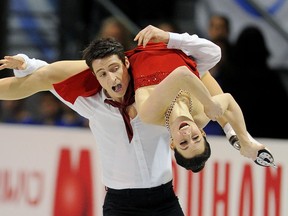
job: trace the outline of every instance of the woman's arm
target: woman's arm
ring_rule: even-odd
[[[185,90],[192,94],[202,103],[204,107],[205,113],[209,118],[214,120],[223,114],[221,107],[216,101],[214,101],[210,94],[199,78],[194,74],[185,66],[181,66],[176,69],[172,72],[163,80],[156,86],[140,88],[136,90],[136,104],[138,113],[141,119],[145,122],[149,123],[158,124],[163,121],[165,113],[172,101],[176,96],[180,90]]]
[[[208,71],[204,73],[204,74],[201,78],[201,80],[212,96],[224,93],[221,87],[217,81],[215,79],[210,73],[209,71]],[[217,119],[217,121],[222,128],[226,125],[228,121],[227,120],[224,115]]]
[[[252,159],[255,160],[260,149],[264,149],[264,145],[254,142],[253,142],[249,139],[243,114],[241,109],[234,99],[231,94],[227,93],[223,93],[225,94],[220,94],[212,97],[215,99],[222,105],[223,110],[225,110],[223,117],[230,123],[236,134],[240,142],[241,147],[240,149],[240,153],[244,156]]]

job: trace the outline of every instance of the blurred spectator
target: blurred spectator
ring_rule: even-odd
[[[163,21],[159,21],[155,23],[155,26],[165,31],[172,32],[176,32],[180,33],[180,30],[177,24],[171,21],[167,21],[161,20]]]
[[[109,17],[103,20],[99,31],[97,37],[101,38],[102,37],[112,37],[114,38],[122,44],[126,50],[128,50],[134,48],[135,44],[133,42],[133,36],[128,30],[119,20],[114,17]]]
[[[233,58],[234,54],[233,52],[233,48],[229,41],[225,38],[217,38],[219,39],[214,39],[213,42],[218,45],[221,49],[221,58],[219,62],[211,69],[209,71],[211,74],[217,81],[220,85],[221,87],[223,80],[227,76],[229,76],[229,74],[234,67],[233,62],[234,62]]]
[[[220,14],[214,14],[209,18],[208,31],[208,39],[218,45],[221,49],[222,56],[220,61],[213,68],[209,70],[212,76],[216,79],[218,83],[222,86],[222,80],[227,76],[226,74],[233,70],[232,60],[233,52],[232,46],[229,39],[230,29],[230,23],[228,17]],[[224,135],[222,129],[218,123],[211,120],[205,128],[205,132],[208,134],[219,135]]]
[[[210,17],[208,27],[208,36],[210,40],[216,44],[221,48],[222,56],[220,61],[215,67],[210,70],[211,75],[221,84],[223,76],[227,76],[225,75],[230,72],[232,68],[232,64],[233,48],[229,38],[230,36],[230,22],[228,18],[224,15],[219,14],[215,14]]]
[[[56,123],[57,126],[61,126],[76,127],[88,127],[88,120],[84,118],[77,113],[73,110],[64,104],[62,103],[59,105],[61,105],[62,113],[61,117]]]
[[[50,125],[59,126],[80,127],[87,127],[87,123],[85,119],[75,112],[66,106],[66,105],[61,103],[54,95],[49,92],[41,92],[40,103],[39,102],[38,115],[38,124]]]
[[[38,107],[38,114],[39,122],[40,124],[51,125],[55,125],[60,121],[62,113],[61,104],[61,102],[53,95],[49,92],[41,92],[41,96],[40,101]]]
[[[229,18],[224,15],[218,14],[214,14],[210,17],[209,21],[208,30],[208,35],[210,40],[216,40],[220,38],[224,38],[229,40],[230,32],[230,23]]]
[[[253,136],[258,137],[281,138],[288,138],[287,126],[281,126],[288,123],[288,95],[277,70],[270,68],[268,64],[268,60],[270,53],[268,49],[262,32],[256,26],[247,26],[240,34],[236,42],[234,53],[235,57],[234,61],[235,67],[225,77],[222,83],[223,90],[232,94],[242,109],[248,130]]]
[[[4,101],[0,101],[0,118],[1,122],[8,123],[15,123],[30,124],[34,124],[35,122],[35,120],[31,113],[25,108],[25,100],[23,99],[24,100],[20,100],[10,101],[11,100]]]
[[[78,127],[88,127],[88,123],[86,119],[85,119],[67,106],[58,100],[54,95],[49,92],[42,92],[37,94],[37,96],[30,100],[26,99],[18,100],[14,101],[6,100],[0,101],[0,122],[7,123],[32,124],[47,125],[59,126]]]

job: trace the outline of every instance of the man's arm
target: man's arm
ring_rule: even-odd
[[[164,31],[151,25],[149,25],[138,33],[133,40],[138,41],[138,45],[143,44],[144,48],[149,41],[156,42],[162,42],[167,43],[167,48],[175,49],[179,49],[183,51],[186,55],[191,56],[197,63],[197,68],[200,73],[201,74],[205,72],[213,67],[220,61],[221,57],[221,50],[219,46],[208,40],[203,38],[199,38],[196,34],[190,35],[187,33],[182,34],[169,32]]]
[[[84,60],[80,60],[76,61],[61,61],[50,64],[45,66],[41,65],[38,65],[40,68],[28,76],[21,78],[13,77],[5,78],[0,80],[0,99],[5,100],[12,100],[24,98],[36,93],[40,91],[46,91],[52,89],[54,83],[60,82],[88,68]],[[7,63],[7,58],[6,61],[5,66],[0,69],[8,68],[13,69],[20,67],[15,63],[17,60],[18,64],[22,64],[18,57],[14,63],[12,62],[16,59],[10,58]],[[29,68],[28,64],[25,69]],[[2,61],[2,67],[4,64]]]
[[[0,99],[3,100],[15,100],[25,98],[38,92],[42,91],[46,91],[51,89],[52,85],[49,85],[49,83],[44,81],[39,74],[40,73],[34,74],[22,78],[12,77],[11,77],[0,79]]]

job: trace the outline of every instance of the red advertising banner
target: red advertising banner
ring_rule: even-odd
[[[61,216],[65,215],[74,216],[101,216],[103,200],[105,195],[105,189],[101,181],[101,170],[98,163],[97,146],[90,131],[86,129],[65,128],[41,126],[41,127],[28,126],[0,125],[0,216],[20,216]],[[288,145],[288,140],[260,139],[273,153],[278,168],[264,168],[257,165],[252,161],[242,156],[232,147],[224,137],[209,136],[209,140],[212,150],[212,155],[205,168],[201,173],[195,173],[189,172],[180,167],[173,161],[174,188],[186,216],[286,216],[288,212],[288,188],[286,183],[288,179],[287,159]]]

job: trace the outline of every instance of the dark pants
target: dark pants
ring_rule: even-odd
[[[165,184],[154,188],[140,189],[130,189],[116,190],[108,188],[104,203],[103,210],[103,215],[106,216],[185,216],[180,206],[178,199],[173,190],[172,181]]]

